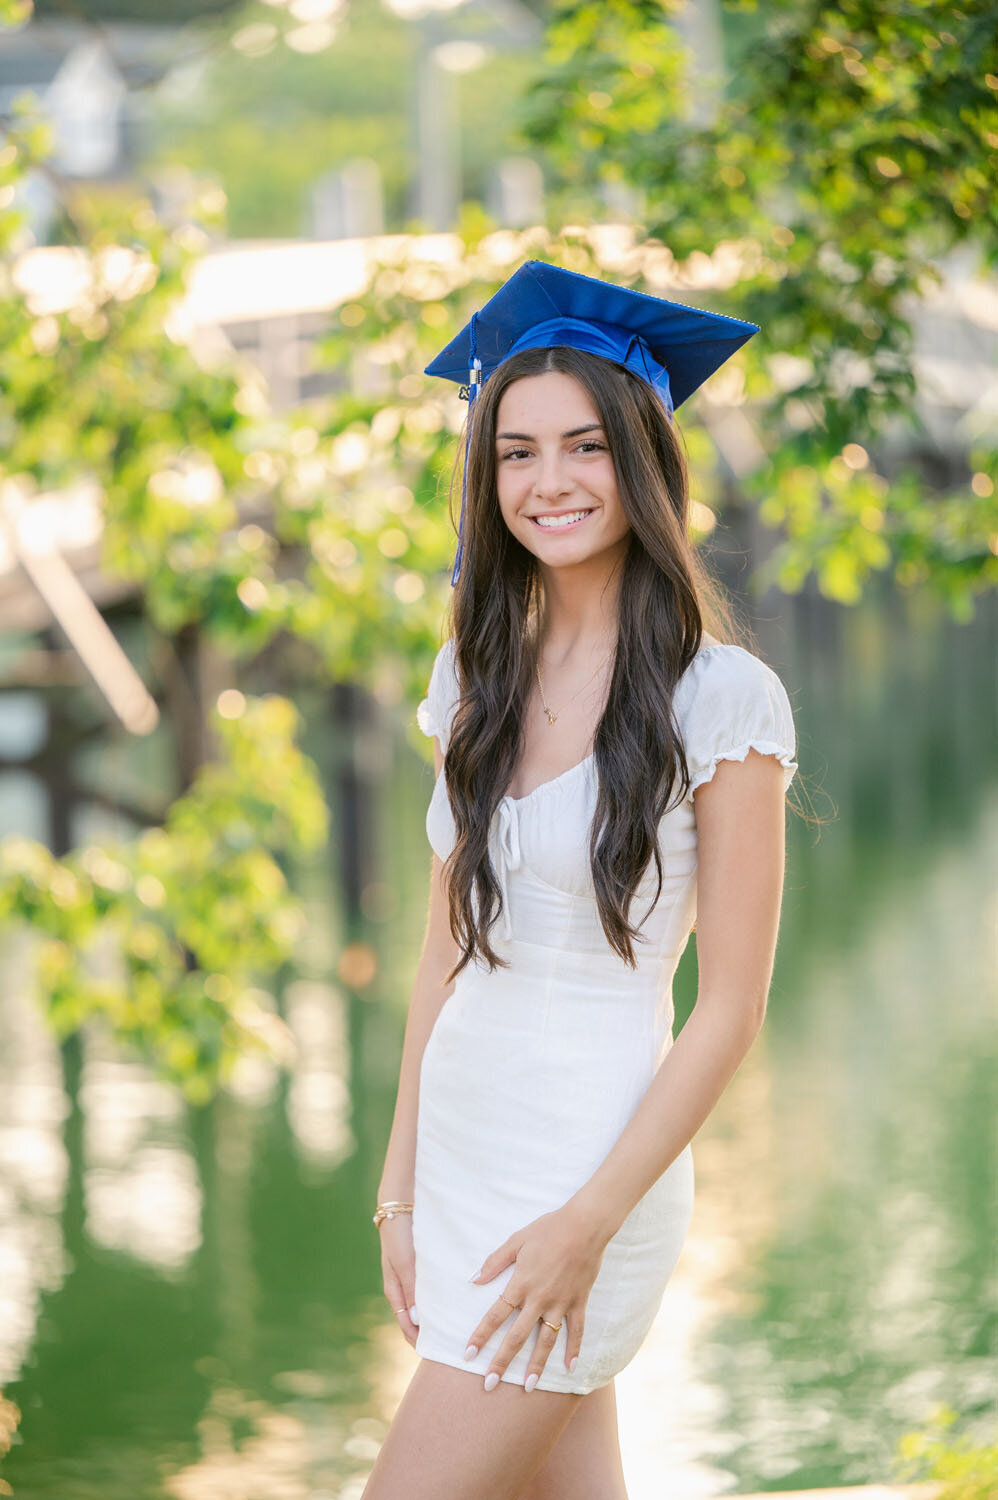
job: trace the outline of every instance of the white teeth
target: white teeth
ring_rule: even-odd
[[[583,516],[589,513],[586,509],[556,518],[534,518],[536,523],[546,529],[553,529],[570,525],[577,521]]]

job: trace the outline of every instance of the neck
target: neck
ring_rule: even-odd
[[[616,637],[618,626],[617,604],[622,558],[603,554],[573,566],[556,568],[541,566],[541,600],[538,624],[539,637],[548,659],[560,663],[569,658],[607,650]]]

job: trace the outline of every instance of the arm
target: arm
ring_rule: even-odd
[[[412,1201],[414,1171],[419,1075],[424,1049],[443,1004],[453,989],[453,982],[446,986],[445,977],[459,957],[459,950],[450,931],[447,894],[442,862],[434,852],[433,857],[427,926],[408,1009],[395,1110],[378,1191],[378,1200]],[[443,760],[438,741],[434,738],[434,759],[436,774],[440,774]]]
[[[635,1205],[687,1145],[708,1116],[752,1044],[764,1020],[775,955],[783,890],[785,855],[785,790],[782,770],[775,757],[751,750],[744,762],[720,762],[714,776],[694,792],[699,851],[697,920],[698,994],[695,1007],[623,1132],[594,1174],[566,1204],[596,1246],[603,1248]]]

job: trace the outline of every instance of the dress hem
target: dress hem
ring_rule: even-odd
[[[416,1352],[420,1357],[451,1366],[482,1378],[487,1374],[489,1361],[485,1361],[479,1369],[477,1361],[466,1361],[441,1350],[426,1346],[425,1342],[421,1341],[422,1347],[417,1344]],[[535,1390],[550,1390],[558,1393],[586,1395],[601,1387],[597,1384],[583,1383],[582,1385],[576,1384],[549,1383],[550,1377],[545,1370],[541,1374]],[[500,1374],[501,1382],[523,1386],[525,1380],[512,1373],[508,1369]],[[566,1380],[573,1379],[566,1371]]]

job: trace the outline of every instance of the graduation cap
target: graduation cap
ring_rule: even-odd
[[[467,386],[469,410],[483,384],[505,358],[526,348],[570,346],[622,363],[654,388],[669,415],[760,328],[755,324],[667,300],[533,259],[522,265],[424,370]],[[451,586],[457,583],[462,557],[467,465],[467,449],[457,550]]]

